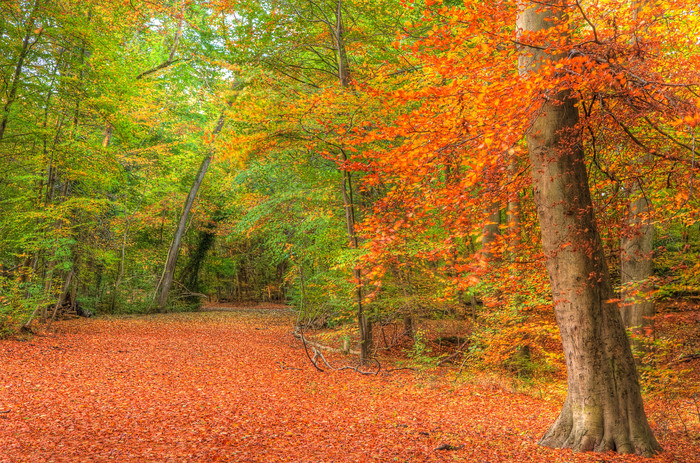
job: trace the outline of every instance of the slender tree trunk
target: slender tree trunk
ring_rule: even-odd
[[[647,283],[653,272],[653,265],[652,252],[654,233],[654,228],[648,217],[649,207],[648,201],[644,196],[630,202],[630,207],[626,219],[628,229],[623,234],[621,241],[621,282],[623,290],[623,298],[626,302],[621,309],[623,321],[626,328],[631,329],[633,333],[646,334],[654,328],[653,319],[655,312],[654,301],[645,299],[644,292],[649,287]],[[643,349],[642,343],[633,337],[632,342],[636,348]],[[640,189],[637,181],[635,181],[631,194],[637,193]],[[636,292],[642,293],[635,297]]]
[[[650,220],[649,215],[651,205],[647,197],[643,194],[640,179],[634,179],[630,189],[630,198],[642,192],[638,199],[630,202],[629,208],[626,218],[626,226],[621,239],[621,259],[620,266],[622,291],[621,298],[625,303],[621,309],[624,326],[631,330],[633,334],[650,334],[654,328],[655,305],[653,300],[648,300],[644,294],[648,288],[648,282],[653,274],[653,258],[652,254],[654,235],[654,227]],[[650,0],[637,0],[633,11],[634,19],[638,20],[638,15],[645,4],[654,2]],[[633,346],[638,350],[644,350],[644,345],[634,336],[631,341]],[[650,161],[651,156],[647,155],[643,161]],[[643,295],[635,297],[633,293],[638,292]]]
[[[214,244],[216,239],[216,228],[221,216],[215,216],[212,223],[205,227],[199,234],[195,250],[190,256],[189,260],[179,276],[179,280],[189,292],[190,294],[187,298],[188,302],[194,304],[198,304],[200,300],[198,295],[201,291],[199,277],[200,271],[203,264],[209,251]]]
[[[38,38],[32,43],[29,42],[33,33],[35,16],[39,5],[39,0],[36,0],[29,15],[21,48],[17,60],[7,96],[2,112],[0,120],[0,142],[4,138],[4,134],[9,121],[11,108],[16,100],[19,84],[21,78],[25,60],[31,48],[36,42]],[[42,34],[40,30],[39,35]]]
[[[655,454],[660,448],[647,422],[634,361],[618,307],[609,301],[614,297],[600,239],[595,221],[582,148],[575,133],[579,118],[575,99],[567,89],[549,95],[533,123],[527,137],[535,199],[542,235],[542,243],[567,365],[568,383],[567,395],[560,415],[541,440],[542,445],[579,451],[614,451],[647,455]],[[517,27],[526,34],[519,41],[528,43],[527,33],[547,30],[561,24],[565,19],[566,1],[561,0],[548,4],[522,2]],[[520,71],[524,74],[536,71],[545,59],[557,60],[562,57],[544,53],[549,44],[537,42],[539,48],[522,46],[519,62]],[[553,44],[564,37],[550,37]]]
[[[372,345],[372,326],[368,319],[364,310],[362,288],[362,273],[360,267],[353,267],[353,279],[356,286],[355,291],[355,295],[357,307],[357,314],[358,326],[360,334],[360,363],[364,363],[368,361]],[[355,229],[355,215],[352,186],[352,179],[349,171],[343,168],[343,175],[342,192],[345,211],[346,227],[351,247],[357,249],[359,244]],[[345,152],[341,150],[344,162],[348,160]]]
[[[489,214],[487,220],[482,229],[482,255],[487,262],[493,260],[494,256],[493,248],[498,236],[500,232],[500,210],[497,204],[493,204],[488,210]]]
[[[168,301],[168,297],[172,286],[180,245],[184,235],[191,208],[210,164],[215,150],[212,148],[203,160],[201,164],[193,184],[186,199],[180,219],[172,242],[169,250],[163,274],[158,286],[157,311],[164,311]],[[223,128],[225,121],[225,114],[222,113],[214,130],[211,135],[216,135],[220,133]]]
[[[520,198],[517,191],[512,193],[507,205],[506,217],[508,234],[509,236],[509,245],[511,253],[520,246],[521,242],[520,233]],[[508,168],[509,175],[513,178],[515,177],[517,170],[517,159],[512,159]]]
[[[47,326],[47,330],[50,328],[57,314],[59,307],[62,306],[70,290],[70,287],[74,273],[71,268],[67,274],[64,280],[64,284],[58,299],[54,307],[53,313],[51,318]]]
[[[124,232],[122,238],[122,242],[120,252],[120,257],[117,276],[115,282],[110,306],[110,310],[114,311],[116,307],[116,300],[118,296],[119,289],[124,273],[124,265],[125,261],[126,245],[128,236],[128,232],[130,224],[130,220],[126,220]]]
[[[345,43],[343,19],[342,16],[342,0],[338,0],[335,13],[336,17],[336,23],[332,32],[334,39],[337,52],[337,59],[338,75],[341,86],[346,87],[349,85],[350,75],[347,55]]]
[[[360,363],[362,364],[368,361],[372,345],[372,326],[364,310],[362,284],[362,270],[358,267],[353,267],[353,279],[356,286],[355,293],[357,308],[357,319],[360,336]],[[339,84],[345,88],[349,86],[350,78],[349,66],[346,49],[342,11],[342,0],[337,0],[335,13],[336,19],[335,25],[331,26],[331,33],[336,51]],[[345,212],[346,226],[352,249],[357,249],[359,245],[355,229],[356,220],[353,193],[352,178],[350,172],[344,166],[342,190]],[[340,148],[343,162],[348,160],[346,152]]]

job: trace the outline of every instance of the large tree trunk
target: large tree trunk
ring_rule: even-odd
[[[646,197],[643,196],[631,202],[626,220],[628,229],[623,232],[621,243],[621,263],[620,267],[623,299],[627,302],[621,309],[624,325],[634,333],[646,334],[654,328],[653,319],[655,312],[655,306],[653,300],[648,300],[643,294],[647,288],[647,283],[653,272],[652,247],[653,247],[654,229],[648,217],[649,203]],[[632,189],[632,195],[640,191],[638,181],[635,180]],[[639,349],[644,349],[638,339],[632,338],[633,346]],[[641,293],[635,297],[635,293]]]
[[[582,148],[575,133],[579,118],[576,102],[568,89],[549,95],[533,122],[527,138],[535,198],[542,235],[542,242],[554,300],[556,318],[560,329],[568,373],[567,397],[558,418],[541,440],[542,445],[579,451],[613,451],[650,455],[661,450],[647,422],[634,361],[617,305],[608,301],[614,297],[599,235],[596,227]],[[517,25],[523,32],[522,42],[528,42],[527,33],[546,30],[558,25],[565,19],[566,2],[562,1],[552,4],[522,3]],[[536,71],[543,60],[559,58],[545,53],[548,44],[540,41],[536,47],[522,47],[519,63],[522,74]],[[562,37],[550,37],[553,44]]]

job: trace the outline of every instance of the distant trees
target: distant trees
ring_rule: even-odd
[[[6,318],[2,329],[16,329],[30,314],[47,315],[33,310],[56,301],[66,283],[71,297],[94,310],[142,310],[159,274],[158,266],[166,240],[160,231],[172,222],[175,205],[167,197],[181,194],[179,184],[192,165],[192,155],[206,145],[195,127],[204,127],[217,118],[217,110],[208,108],[208,101],[217,98],[220,83],[214,81],[218,67],[199,62],[197,52],[203,46],[182,26],[187,17],[197,22],[204,12],[194,5],[189,8],[164,2],[126,4],[105,2],[61,3],[38,0],[34,2],[6,2],[2,4],[2,52],[0,166],[0,193],[2,200],[0,219],[1,312]],[[200,84],[210,78],[207,88]],[[199,86],[197,95],[190,90]]]

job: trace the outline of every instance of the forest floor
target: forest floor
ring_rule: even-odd
[[[272,462],[453,461],[476,462],[700,462],[699,424],[688,420],[672,426],[655,421],[654,412],[667,406],[652,402],[650,420],[666,452],[653,459],[608,454],[580,454],[540,447],[536,441],[556,417],[561,398],[546,399],[472,381],[457,381],[443,369],[429,371],[383,370],[376,375],[362,375],[352,370],[318,372],[311,365],[300,342],[291,335],[291,313],[278,306],[222,307],[201,312],[143,316],[104,317],[56,322],[53,331],[27,340],[0,341],[0,412],[0,451],[0,462]],[[352,358],[336,354],[326,356],[333,365],[351,364]]]

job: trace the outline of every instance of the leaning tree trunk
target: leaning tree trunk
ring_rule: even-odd
[[[35,33],[34,28],[35,20],[39,6],[39,0],[36,0],[29,15],[22,44],[17,59],[11,82],[7,91],[5,103],[2,109],[2,114],[0,117],[0,142],[3,138],[10,118],[10,113],[13,105],[17,99],[17,94],[26,58],[33,45],[37,43],[39,36],[43,33],[43,28],[36,32],[37,37],[33,43],[30,43],[31,36]]]
[[[168,297],[172,286],[180,245],[185,232],[186,226],[192,206],[212,159],[214,152],[213,147],[204,159],[201,164],[194,182],[186,199],[177,229],[170,247],[161,279],[157,289],[158,293],[157,306],[158,311],[164,311],[168,301]],[[222,113],[214,130],[211,135],[216,135],[221,132],[225,122],[225,114]]]
[[[596,226],[582,149],[576,133],[579,117],[575,99],[569,90],[562,90],[555,94],[549,93],[527,136],[535,198],[542,236],[542,244],[553,295],[556,317],[560,330],[567,367],[568,381],[567,395],[560,415],[541,440],[542,445],[579,451],[613,451],[649,455],[661,450],[647,422],[634,361],[617,304],[609,302],[614,297],[599,235]],[[561,24],[565,17],[566,2],[562,0],[553,4],[529,2],[522,5],[517,25],[522,32],[521,43],[529,40],[528,33],[543,31]],[[532,47],[522,45],[519,63],[521,74],[536,72],[545,59],[557,60],[562,57],[546,53],[546,39],[541,39]],[[560,43],[561,37],[550,37],[551,43]]]

